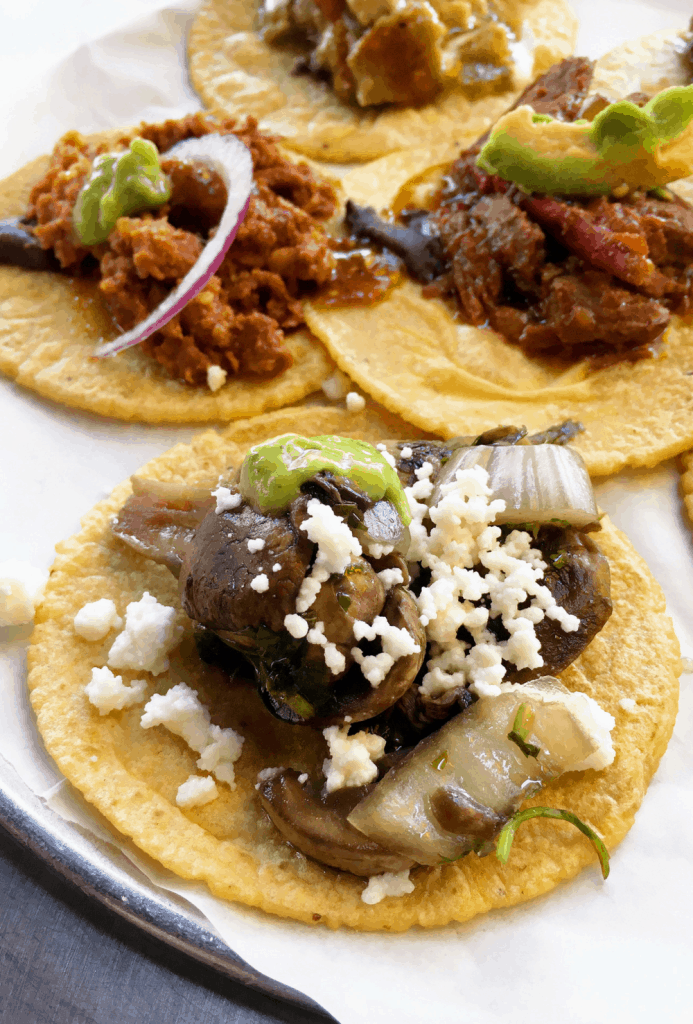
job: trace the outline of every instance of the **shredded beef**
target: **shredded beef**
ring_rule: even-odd
[[[564,121],[573,121],[578,115],[591,84],[594,68],[594,62],[586,58],[572,57],[557,63],[524,90],[511,109],[515,109],[521,105],[530,105],[536,113],[546,114]]]
[[[171,180],[171,200],[156,212],[120,218],[105,244],[88,248],[75,243],[72,228],[72,208],[97,154],[106,148],[92,146],[76,132],[68,133],[56,146],[48,171],[32,191],[27,215],[36,219],[35,234],[44,249],[53,249],[62,267],[78,273],[89,254],[100,262],[100,293],[119,327],[127,331],[146,318],[196,263],[226,204],[226,189],[218,175],[200,163],[178,161],[170,150],[183,140],[215,132],[235,134],[252,152],[255,184],[248,211],[227,256],[201,292],[179,314],[141,345],[176,378],[197,385],[205,383],[209,366],[218,365],[231,374],[268,378],[287,370],[293,360],[284,345],[284,333],[303,324],[301,297],[309,289],[325,283],[332,275],[333,257],[320,222],[332,215],[337,201],[330,185],[317,181],[306,164],[295,165],[283,157],[272,138],[260,134],[252,117],[240,126],[199,113],[157,125],[142,125],[137,135],[152,141],[163,155],[162,168]],[[119,143],[126,146],[133,136],[124,136]]]
[[[484,173],[475,163],[486,135],[452,164],[426,229],[441,239],[445,266],[438,278],[426,287],[426,294],[453,294],[465,319],[478,326],[486,323],[531,354],[542,353],[577,358],[589,355],[615,354],[617,358],[641,358],[665,330],[672,312],[683,313],[693,308],[693,209],[679,198],[663,199],[637,192],[622,197],[576,198],[529,196],[507,181]],[[553,67],[525,91],[515,105],[528,103],[537,111],[569,122],[580,115],[592,76],[592,62],[574,57]],[[630,98],[639,105],[648,100],[643,93]]]

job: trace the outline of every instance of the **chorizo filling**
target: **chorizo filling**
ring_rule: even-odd
[[[260,133],[252,117],[243,126],[195,113],[180,120],[142,126],[136,137],[153,142],[161,156],[161,169],[170,186],[170,197],[156,208],[119,217],[105,241],[88,246],[75,235],[73,211],[97,158],[108,148],[93,144],[76,132],[67,133],[57,144],[44,177],[33,187],[24,223],[42,249],[55,255],[55,266],[68,273],[89,275],[98,269],[100,295],[118,327],[126,332],[146,318],[197,262],[207,239],[213,234],[226,204],[226,189],[218,175],[202,163],[181,161],[165,154],[180,141],[212,134],[233,134],[250,149],[254,182],[247,212],[234,241],[218,269],[185,308],[141,344],[174,378],[195,386],[210,382],[208,371],[215,366],[226,374],[268,379],[285,371],[293,359],[284,344],[285,333],[303,324],[301,296],[332,279],[334,261],[323,225],[335,210],[336,198],[331,186],[317,180],[308,167],[285,159],[273,139]],[[134,136],[123,136],[118,146],[126,147]]]

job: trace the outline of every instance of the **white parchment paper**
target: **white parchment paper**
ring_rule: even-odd
[[[421,1021],[518,1022],[559,1021],[571,1024],[689,1020],[693,994],[689,962],[693,941],[693,679],[683,676],[680,714],[671,744],[630,834],[613,855],[611,876],[605,885],[595,867],[545,897],[509,911],[494,912],[466,925],[429,932],[415,929],[403,936],[358,934],[307,928],[213,899],[204,886],[183,882],[143,858],[126,841],[121,847],[156,884],[174,891],[198,907],[231,947],[257,969],[308,994],[344,1024],[417,1024]],[[0,561],[13,556],[49,567],[55,542],[77,531],[81,515],[144,462],[194,433],[194,429],[125,424],[62,408],[1,379],[0,400]],[[79,48],[48,73],[21,83],[18,60],[0,68],[0,123],[5,144],[0,151],[0,176],[51,147],[57,135],[73,127],[89,130],[184,114],[198,105],[183,69],[184,38],[194,1],[158,10],[116,31],[111,9],[99,30],[111,33],[93,43],[75,35]],[[625,474],[598,484],[598,501],[634,542],[663,587],[685,654],[693,657],[693,543],[681,510],[676,467],[670,462],[652,471]],[[61,778],[38,739],[25,692],[25,647],[30,628],[0,629],[0,751],[29,785],[65,817],[113,842],[82,800]],[[685,26],[691,13],[685,0],[649,4],[635,0],[582,0],[573,4],[583,20],[578,51],[593,56],[635,34]],[[128,0],[127,15],[157,7],[151,0]],[[63,0],[62,11],[84,7],[75,0]]]

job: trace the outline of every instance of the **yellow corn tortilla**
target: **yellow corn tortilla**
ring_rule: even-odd
[[[286,344],[295,361],[285,373],[264,382],[230,377],[216,393],[205,386],[192,387],[171,378],[163,366],[136,346],[110,358],[96,359],[91,356],[100,340],[115,337],[117,333],[100,299],[95,282],[78,282],[58,272],[43,272],[0,264],[0,371],[31,390],[60,403],[114,418],[144,422],[225,422],[295,403],[318,388],[334,367],[323,346],[305,328],[287,335]],[[42,156],[0,183],[0,220],[25,213],[30,190],[48,166],[48,158]],[[100,134],[96,138],[115,140],[123,136],[124,130]]]
[[[184,812],[175,805],[176,788],[196,771],[195,756],[180,739],[161,727],[143,731],[139,724],[143,705],[101,717],[83,693],[93,667],[103,665],[115,634],[93,644],[74,633],[72,618],[86,602],[106,597],[114,600],[120,614],[147,589],[163,604],[178,606],[177,582],[170,573],[111,537],[109,521],[132,491],[127,481],[84,517],[81,533],[60,545],[29,649],[29,687],[41,735],[62,772],[108,820],[147,853],[184,878],[205,881],[214,895],[307,923],[366,930],[402,931],[416,924],[429,928],[467,919],[493,908],[510,906],[544,893],[588,865],[597,870],[593,849],[584,836],[566,824],[537,820],[519,829],[508,865],[502,866],[493,854],[481,860],[473,854],[447,867],[413,870],[414,893],[369,906],[360,899],[366,881],[306,859],[284,843],[262,811],[254,786],[259,769],[283,765],[310,772],[318,769],[327,751],[320,732],[279,722],[267,712],[250,683],[227,684],[216,670],[204,666],[193,652],[189,623],[180,650],[171,656],[171,670],[155,679],[143,672],[122,672],[124,682],[145,675],[149,697],[183,680],[196,689],[218,725],[238,729],[246,740],[236,767],[237,789],[219,783],[220,796],[213,803]],[[561,678],[569,688],[585,691],[616,717],[614,763],[602,772],[570,773],[540,792],[534,803],[570,809],[599,829],[611,849],[626,835],[671,734],[676,713],[680,664],[678,645],[659,586],[625,537],[606,520],[598,540],[611,565],[614,612],[603,631]],[[332,408],[286,409],[229,426],[223,433],[208,432],[146,464],[140,475],[161,480],[200,482],[214,480],[253,443],[293,430],[306,434],[343,433],[378,441],[393,437],[412,438],[411,427],[371,404],[358,416]],[[624,696],[636,700],[637,711],[625,712],[618,703]]]
[[[423,297],[420,285],[407,279],[376,306],[365,308],[309,308],[306,319],[310,328],[324,343],[340,368],[378,401],[414,423],[447,437],[479,433],[490,423],[523,423],[532,431],[567,418],[580,420],[586,429],[575,442],[593,475],[614,473],[625,467],[652,466],[693,446],[693,325],[673,316],[658,357],[632,363],[625,361],[595,371],[587,359],[570,366],[544,358],[532,358],[491,330],[458,322],[453,304]],[[622,46],[598,61],[591,90],[614,98],[642,87],[654,92],[671,85],[683,84],[686,72],[678,56],[689,36],[683,33],[660,33]],[[357,203],[396,211],[422,198],[441,176],[440,153],[433,154],[427,174],[422,171],[423,150],[394,154],[350,171],[342,178],[343,191]],[[693,199],[693,179],[685,179],[672,186],[685,199]],[[411,159],[411,173],[406,176],[406,162]]]
[[[681,488],[685,506],[688,516],[689,522],[693,525],[693,452],[686,452],[681,459]]]
[[[227,116],[255,115],[263,129],[283,135],[285,146],[318,159],[342,163],[374,159],[395,150],[424,145],[437,145],[441,138],[453,139],[462,129],[481,134],[506,108],[529,80],[572,53],[577,31],[577,19],[566,0],[523,0],[518,6],[524,8],[523,39],[533,40],[533,66],[526,80],[518,80],[516,90],[471,101],[459,90],[441,94],[435,103],[418,108],[363,109],[343,103],[328,84],[292,74],[297,54],[264,42],[257,31],[257,13],[261,0],[206,0],[196,15],[189,38],[189,65],[192,82],[207,108]]]

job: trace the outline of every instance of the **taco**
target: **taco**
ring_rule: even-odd
[[[681,488],[684,500],[684,504],[688,515],[689,522],[693,524],[693,453],[687,452],[681,458]]]
[[[317,298],[309,304],[306,321],[344,371],[383,405],[444,436],[482,431],[490,416],[501,422],[522,422],[532,430],[564,417],[579,419],[587,429],[576,442],[592,473],[605,474],[627,466],[650,466],[691,446],[693,439],[693,400],[689,382],[693,367],[693,337],[688,319],[692,293],[693,209],[685,199],[688,182],[677,180],[693,169],[693,74],[690,33],[660,35],[619,49],[596,63],[580,58],[566,59],[537,80],[496,125],[450,164],[422,166],[425,152],[398,153],[346,174],[341,183],[352,202],[347,208],[347,223],[358,240],[399,253],[408,274],[375,308],[325,308]]]
[[[297,401],[318,388],[333,366],[325,351],[304,326],[301,298],[333,276],[334,259],[325,229],[338,203],[332,184],[287,157],[249,118],[242,126],[196,114],[174,121],[86,138],[72,131],[59,141],[51,157],[38,159],[0,185],[0,369],[23,385],[57,401],[105,415],[152,422],[230,420]],[[145,339],[114,357],[93,359],[100,341],[116,338],[105,350],[139,340],[140,331]],[[148,334],[143,329],[168,306],[177,313]],[[223,260],[219,245],[226,246],[238,231]],[[222,178],[231,165],[229,189]]]
[[[543,894],[593,860],[595,851],[570,821],[592,837],[602,856],[626,835],[671,733],[677,706],[678,646],[660,589],[625,537],[599,515],[580,457],[563,446],[564,429],[529,439],[524,431],[502,426],[479,437],[437,442],[375,407],[357,415],[319,407],[275,412],[202,435],[156,459],[86,516],[81,534],[60,545],[29,650],[29,685],[41,735],[62,772],[120,832],[181,877],[204,880],[215,895],[308,923],[392,931],[442,925]],[[501,832],[505,848],[520,823],[507,864],[492,853]],[[563,820],[520,822],[536,815]]]
[[[370,160],[396,150],[439,143],[441,138],[455,139],[462,130],[481,131],[507,107],[508,99],[531,79],[573,51],[578,22],[565,0],[536,0],[396,2],[392,0],[254,0],[207,0],[195,17],[188,42],[191,79],[207,108],[234,117],[242,110],[258,118],[262,127],[283,136],[288,147],[317,159],[343,163]]]

